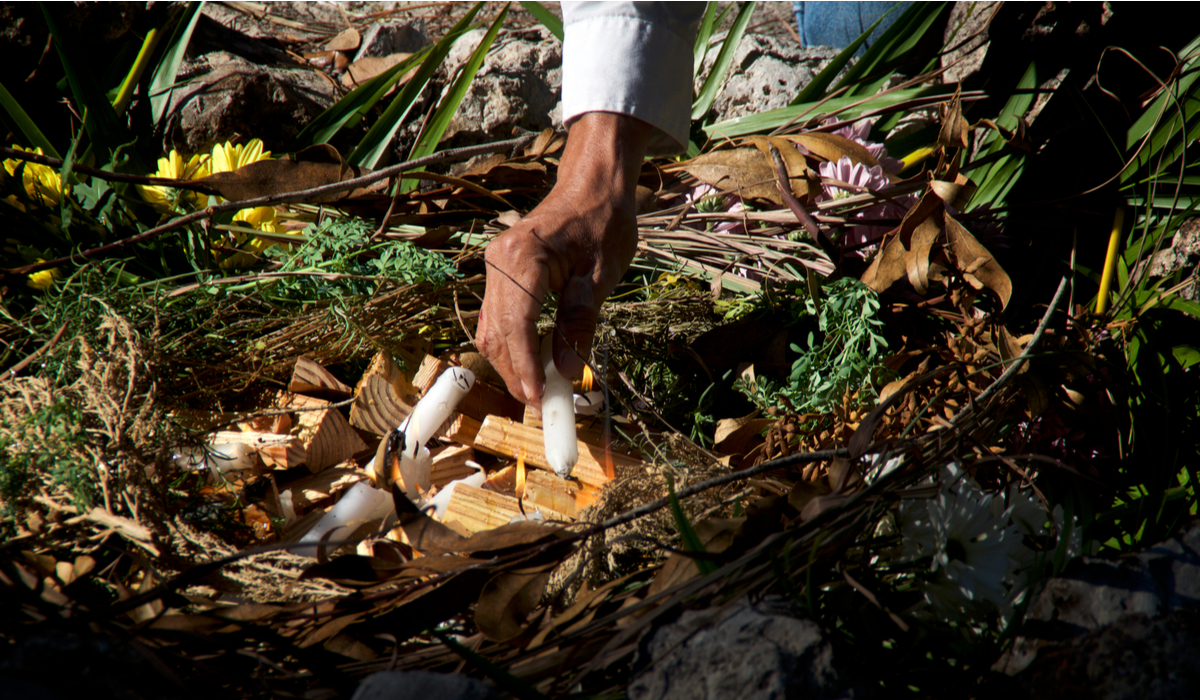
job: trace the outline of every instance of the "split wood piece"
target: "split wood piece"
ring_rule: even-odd
[[[544,447],[544,438],[541,430],[504,418],[489,416],[483,423],[474,442],[475,447],[487,452],[506,457],[513,457],[519,450],[527,465],[549,470],[551,469],[546,459]],[[605,448],[592,443],[577,439],[579,458],[572,473],[572,477],[589,486],[600,488],[608,481],[604,470]],[[643,466],[643,462],[639,459],[612,451],[611,456],[615,468],[630,468]]]
[[[267,466],[278,469],[288,469],[298,466],[304,462],[306,454],[304,447],[300,440],[294,435],[244,431],[221,431],[216,433],[210,442],[215,445],[228,444],[246,444],[252,446]]]
[[[318,473],[306,475],[289,483],[277,485],[281,492],[288,490],[292,491],[293,506],[297,512],[304,512],[311,509],[313,505],[343,492],[356,483],[365,479],[363,471],[354,467],[339,466],[323,470]]]
[[[527,512],[532,507],[544,512],[554,512],[563,514],[567,518],[573,520],[578,517],[579,486],[550,472],[541,470],[531,470],[527,472],[524,502]]]
[[[519,504],[516,498],[475,487],[460,484],[455,489],[448,506],[444,520],[449,526],[455,523],[460,524],[472,534],[507,524],[517,517],[522,515]],[[548,520],[570,520],[565,514],[540,507],[543,516]],[[532,510],[527,504],[526,512],[531,514]]]
[[[350,425],[381,437],[399,426],[411,411],[417,400],[417,391],[397,365],[389,352],[381,351],[375,357],[357,386],[354,403],[350,412]]]
[[[330,407],[330,402],[298,394],[280,393],[275,404],[280,408],[295,410],[293,434],[298,437],[306,452],[305,464],[311,472],[315,473],[338,464],[367,449],[366,445],[337,408]]]
[[[577,439],[594,444],[601,444],[603,440],[603,423],[602,419],[577,416]],[[542,429],[541,413],[536,409],[527,406],[524,411],[522,423],[527,426]]]
[[[335,377],[326,368],[307,357],[301,356],[296,361],[288,388],[290,392],[307,395],[335,402],[351,397],[354,391]]]
[[[479,421],[469,416],[458,413],[453,413],[433,436],[461,445],[474,445],[476,437],[480,430],[481,425]]]
[[[524,412],[524,405],[506,392],[482,381],[477,374],[477,380],[457,408],[459,412],[481,421],[489,415],[497,415],[519,420]],[[444,360],[430,356],[426,356],[414,376],[413,385],[423,393],[427,392],[441,374],[452,365]]]
[[[432,450],[431,484],[440,488],[452,481],[476,474],[476,469],[466,464],[467,461],[474,459],[474,449],[468,445],[451,445]]]

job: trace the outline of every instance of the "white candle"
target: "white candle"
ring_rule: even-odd
[[[560,374],[555,365],[552,351],[553,333],[543,338],[541,354],[546,380],[541,408],[546,459],[557,475],[564,478],[568,477],[578,459],[578,452],[574,414],[574,400],[571,382]]]
[[[475,375],[471,370],[460,367],[450,367],[441,374],[438,379],[414,408],[412,413],[399,428],[404,431],[406,443],[404,452],[411,455],[415,458],[420,448],[425,446],[470,390],[475,382]]]
[[[346,491],[339,500],[300,541],[300,546],[294,547],[289,551],[300,556],[316,556],[316,547],[324,535],[335,528],[357,521],[365,521],[386,517],[392,510],[392,500],[388,493],[371,487],[367,482],[359,482]]]

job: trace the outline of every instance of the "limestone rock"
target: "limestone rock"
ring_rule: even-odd
[[[187,82],[174,93],[168,112],[165,134],[166,147],[189,153],[205,152],[215,144],[234,139],[243,142],[251,138],[261,138],[268,150],[278,150],[294,137],[308,122],[335,102],[337,94],[332,82],[317,71],[300,66],[292,67],[259,65],[227,52],[214,52],[186,62],[181,68],[179,80]]]
[[[361,45],[353,60],[357,61],[366,57],[384,57],[399,53],[414,53],[431,43],[424,21],[419,19],[406,22],[375,22],[363,32]]]
[[[779,599],[770,599],[754,605],[743,599],[720,608],[686,612],[675,622],[652,631],[641,640],[628,695],[633,700],[723,700],[727,698],[766,699],[801,697],[815,699],[847,696],[848,692],[833,665],[833,650],[815,623],[789,616],[786,604]]]
[[[481,681],[467,676],[435,673],[424,671],[385,671],[372,674],[362,681],[350,700],[427,700],[434,697],[440,700],[488,700],[497,697],[492,688]]]
[[[561,122],[561,80],[562,44],[545,29],[535,29],[515,35],[500,35],[486,58],[445,134],[446,140],[457,136],[456,143],[464,144],[511,137],[514,126],[536,132]],[[484,28],[465,33],[454,45],[445,62],[446,75],[451,76],[468,58],[485,34]]]
[[[785,107],[839,51],[828,47],[800,48],[770,36],[758,34],[746,34],[736,49],[726,83],[714,102],[715,122]],[[694,90],[699,91],[718,53],[718,48],[710,49],[704,60],[704,67],[694,85]]]

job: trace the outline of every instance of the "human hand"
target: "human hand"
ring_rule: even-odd
[[[540,361],[536,324],[547,290],[560,294],[553,350],[556,367],[567,378],[581,377],[584,361],[589,353],[601,304],[615,287],[633,259],[637,243],[635,203],[636,183],[652,127],[632,117],[600,112],[584,114],[571,126],[556,184],[544,201],[519,223],[493,240],[486,249],[487,278],[477,337],[478,349],[501,375],[515,398],[539,409],[545,378]]]

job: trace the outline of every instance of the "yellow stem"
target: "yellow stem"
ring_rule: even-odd
[[[1120,234],[1123,226],[1124,207],[1118,205],[1114,217],[1113,225],[1109,241],[1095,309],[1096,314],[1103,314],[1106,308],[1113,275],[1116,265]]]
[[[917,149],[903,158],[902,163],[901,172],[916,164],[920,163],[929,157],[933,153],[933,149],[928,147],[923,147]]]
[[[131,99],[133,90],[147,66],[159,40],[158,28],[154,28],[149,31],[144,40],[141,48],[133,66],[123,82],[113,105],[114,110],[119,116],[125,111]]]

